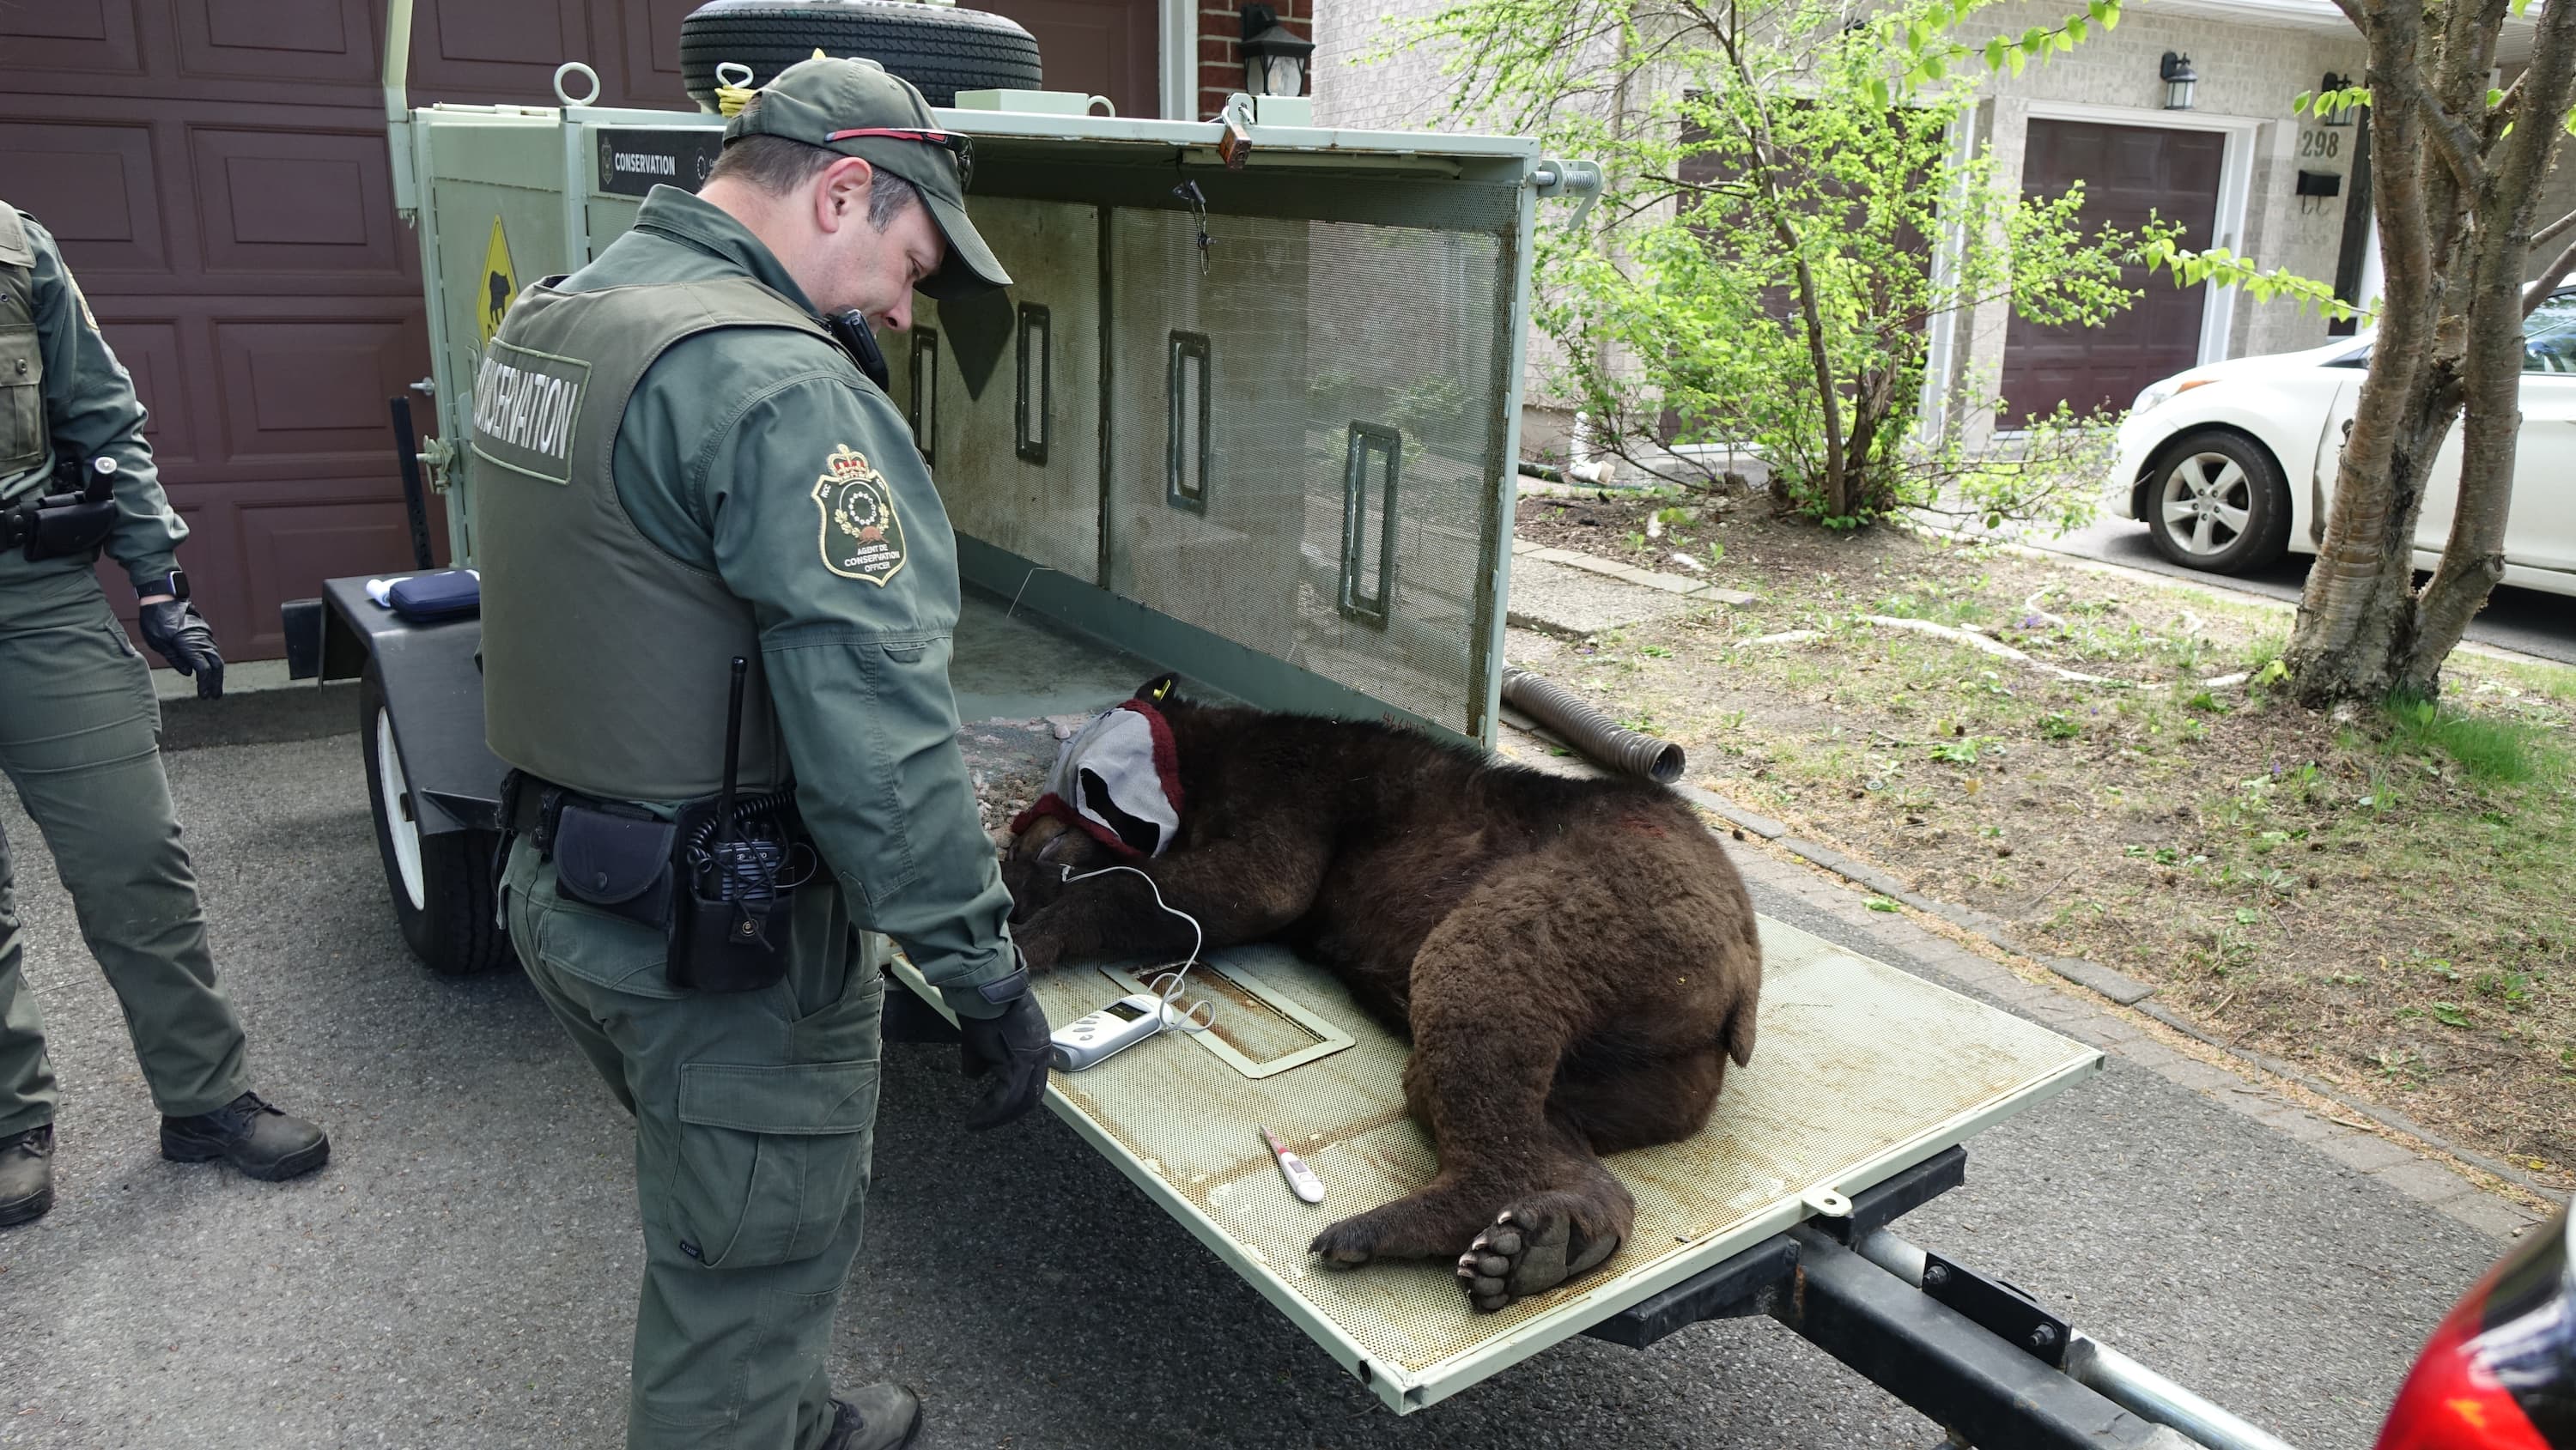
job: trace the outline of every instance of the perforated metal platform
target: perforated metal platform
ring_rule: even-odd
[[[1400,1414],[1432,1404],[1810,1215],[1809,1198],[1860,1190],[2048,1097],[2101,1066],[2101,1054],[2060,1035],[1767,918],[1761,925],[1767,965],[1757,1052],[1751,1069],[1731,1073],[1710,1124],[1692,1140],[1608,1160],[1638,1201],[1634,1235],[1605,1269],[1491,1316],[1471,1311],[1447,1263],[1380,1264],[1346,1272],[1319,1267],[1304,1247],[1323,1225],[1412,1191],[1435,1170],[1428,1137],[1405,1115],[1399,1077],[1408,1046],[1369,1018],[1329,974],[1274,946],[1219,953],[1213,960],[1350,1035],[1354,1045],[1257,1080],[1190,1038],[1165,1034],[1083,1074],[1054,1074],[1048,1105]],[[1038,995],[1059,1024],[1105,1004],[1125,990],[1096,966],[1068,966],[1041,980]],[[1241,989],[1215,994],[1247,1059],[1294,1047]],[[1258,1136],[1268,1125],[1311,1164],[1328,1190],[1320,1206],[1293,1198]],[[1154,964],[1125,964],[1149,977]]]

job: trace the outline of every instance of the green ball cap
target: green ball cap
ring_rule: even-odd
[[[871,62],[819,56],[787,67],[760,91],[758,101],[733,118],[724,131],[726,143],[754,134],[775,135],[859,158],[916,186],[948,247],[946,259],[938,271],[918,284],[920,293],[939,300],[967,297],[1008,286],[1012,281],[967,217],[958,155],[935,142],[876,136],[827,139],[839,132],[896,128],[942,132],[915,86]]]

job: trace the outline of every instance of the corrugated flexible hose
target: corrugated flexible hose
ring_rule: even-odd
[[[1685,753],[1677,743],[1624,728],[1574,692],[1527,670],[1506,666],[1502,686],[1502,700],[1555,732],[1587,757],[1615,771],[1668,785],[1681,777],[1685,767]]]

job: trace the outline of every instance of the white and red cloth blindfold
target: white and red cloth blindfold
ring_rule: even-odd
[[[1022,831],[1039,816],[1053,815],[1093,836],[1121,857],[1138,858],[1163,855],[1177,833],[1183,797],[1170,727],[1152,700],[1140,695],[1094,717],[1062,744],[1048,780],[1048,791],[1012,822],[1013,832]]]

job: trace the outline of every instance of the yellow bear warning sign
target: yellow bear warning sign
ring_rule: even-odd
[[[518,289],[507,240],[501,221],[496,214],[488,244],[484,267],[483,292],[477,303],[477,324],[480,345],[487,349]]]

